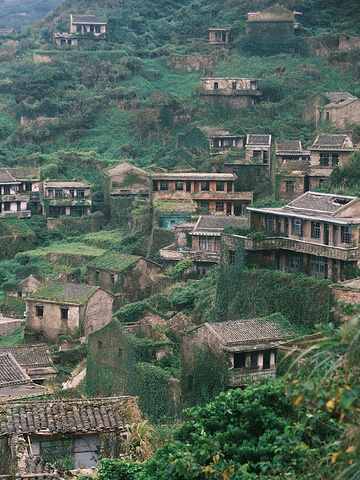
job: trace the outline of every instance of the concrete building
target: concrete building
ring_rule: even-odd
[[[208,29],[209,35],[209,41],[208,39],[209,44],[214,45],[227,45],[229,41],[229,29],[225,28],[210,28]]]
[[[15,179],[13,175],[5,168],[0,168],[0,217],[9,214],[14,214],[22,218],[28,218],[31,216],[31,212],[28,208],[29,194],[25,193],[21,190],[22,182]]]
[[[304,106],[303,119],[308,122],[314,122],[318,126],[323,126],[327,123],[330,124],[333,120],[335,125],[343,126],[347,123],[358,123],[357,121],[351,122],[346,120],[347,116],[352,117],[353,115],[358,116],[358,104],[353,102],[358,99],[348,92],[326,92],[322,93],[318,93],[313,95],[305,102]],[[325,109],[329,106],[329,110]],[[353,111],[353,106],[355,107]]]
[[[246,140],[246,159],[247,163],[258,164],[263,164],[268,166],[268,169],[270,169],[271,143],[271,135],[267,134],[248,134]]]
[[[346,276],[346,272],[358,268],[360,259],[359,252],[360,199],[356,197],[314,192],[309,191],[282,208],[258,208],[249,207],[251,230],[256,231],[271,232],[267,238],[260,240],[244,237],[245,248],[253,258],[260,256],[263,261],[266,256],[269,264],[276,269],[292,272],[303,272],[320,279],[327,278],[337,280]],[[223,237],[231,251],[231,239]]]
[[[110,293],[97,286],[91,286],[82,284],[68,283],[57,283],[48,281],[44,284],[33,294],[26,298],[26,306],[27,322],[30,327],[39,334],[52,340],[56,340],[59,334],[66,333],[74,336],[78,335],[82,336],[86,336],[90,333],[97,330],[107,324],[112,319],[114,296]]]
[[[185,376],[192,377],[192,368],[196,367],[196,361],[200,357],[199,352],[208,348],[228,361],[231,374],[229,376],[229,387],[245,386],[251,380],[257,380],[266,376],[275,376],[276,370],[276,351],[279,346],[290,338],[277,324],[260,318],[252,318],[254,319],[207,323],[192,329],[183,337],[181,356]]]
[[[97,16],[91,15],[78,15],[70,14],[70,33],[55,33],[54,37],[56,45],[63,46],[67,45],[76,46],[83,40],[92,40],[97,41],[102,40],[106,40],[106,31],[107,23],[100,20]]]
[[[63,181],[47,181],[42,183],[41,192],[41,202],[43,215],[50,217],[57,218],[61,216],[75,216],[79,217],[83,216],[90,215],[91,211],[91,187],[81,182]]]
[[[261,95],[261,91],[258,90],[258,83],[259,79],[255,78],[223,77],[208,77],[206,78],[201,78],[201,100],[209,102],[227,102],[233,106],[243,108],[256,103]]]

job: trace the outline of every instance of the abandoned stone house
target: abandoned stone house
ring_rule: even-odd
[[[347,98],[340,97],[339,99],[334,99],[331,103],[327,103],[323,106],[318,106],[316,110],[316,124],[317,128],[326,126],[326,125],[330,124],[335,127],[339,128],[343,128],[348,124],[360,124],[360,99],[349,94]]]
[[[14,214],[22,218],[28,218],[31,216],[31,212],[28,208],[29,194],[25,193],[21,190],[22,182],[16,180],[12,174],[5,168],[0,168],[0,216],[3,216],[7,214]]]
[[[87,278],[89,285],[98,285],[116,295],[119,304],[117,306],[139,301],[149,296],[155,291],[159,281],[158,276],[161,272],[161,266],[140,256],[131,255],[117,252],[109,252],[104,255],[98,257],[87,264]]]
[[[343,102],[345,102],[344,105],[348,105],[348,101],[356,99],[353,95],[348,92],[325,92],[323,93],[318,93],[311,96],[304,104],[303,119],[308,122],[314,122],[317,126],[320,122],[330,122],[330,115],[321,115],[320,119],[320,111],[323,112],[327,105],[337,105],[340,107]],[[336,113],[334,117],[335,120]]]
[[[121,453],[127,453],[126,439],[130,436],[129,423],[138,421],[139,417],[138,409],[135,399],[128,397],[114,397],[109,398],[36,401],[30,401],[19,403],[5,403],[2,408],[3,414],[0,419],[0,450],[3,454],[0,464],[0,474],[12,478],[64,478],[62,474],[64,470],[71,472],[80,469],[95,467],[101,458],[118,458]]]
[[[276,353],[278,348],[290,338],[289,334],[283,331],[278,324],[261,318],[208,323],[201,325],[190,330],[184,335],[181,350],[181,367],[184,371],[185,382],[190,390],[194,382],[193,373],[197,366],[196,362],[201,358],[200,352],[208,349],[222,358],[224,362],[228,362],[229,368],[228,387],[234,387],[245,386],[251,380],[257,380],[265,376],[276,376]]]
[[[26,369],[21,366],[10,351],[2,351],[0,354],[0,402],[8,401],[16,399],[23,399],[41,396],[49,393],[46,388],[34,382],[26,371]]]
[[[40,168],[24,167],[14,167],[5,169],[15,178],[17,182],[20,182],[19,187],[19,193],[23,193],[29,196],[29,202],[34,210],[40,213],[40,200],[39,196],[40,186]]]
[[[63,181],[47,181],[42,183],[40,193],[43,216],[57,218],[61,216],[74,216],[78,217],[90,215],[91,211],[91,186],[81,182]]]
[[[91,15],[78,15],[70,14],[70,33],[55,33],[54,37],[56,45],[62,46],[66,45],[77,46],[83,39],[92,40],[106,40],[106,31],[107,23],[100,20],[97,16]]]
[[[6,295],[9,296],[21,298],[25,298],[29,295],[33,293],[40,287],[41,283],[38,279],[31,274],[29,276],[22,280],[17,283],[14,288],[6,291]]]
[[[359,237],[360,215],[360,199],[356,197],[314,192],[308,191],[282,208],[248,208],[250,216],[250,226],[253,231],[268,231],[272,232],[270,236],[262,240],[244,237],[245,247],[251,257],[269,265],[269,267],[290,272],[303,272],[320,279],[330,278],[336,281],[345,277],[348,271],[359,266]],[[223,235],[223,239],[229,251],[229,261],[235,257],[234,248],[230,235]]]
[[[196,209],[201,209],[201,211],[216,215],[244,215],[247,206],[253,202],[253,192],[235,192],[235,182],[236,176],[233,174],[199,173],[193,173],[170,173],[152,174],[151,179],[151,198],[154,208],[155,220],[155,224],[161,228],[174,228],[177,223],[187,222],[191,219],[191,215],[196,213]]]
[[[112,317],[114,296],[100,287],[73,283],[58,283],[49,281],[45,283],[34,293],[30,296],[26,298],[26,319],[28,324],[39,336],[43,336],[51,340],[56,340],[59,334],[69,334],[73,336],[87,336],[89,333],[99,329],[110,321]]]
[[[221,45],[223,46],[228,44],[229,40],[229,29],[225,28],[209,28],[208,31],[209,33],[209,37],[208,41],[210,45]]]
[[[205,78],[201,78],[201,100],[209,102],[226,102],[235,107],[243,107],[243,108],[256,103],[261,95],[261,91],[258,90],[258,83],[259,79],[255,78],[223,77],[209,77]]]
[[[246,162],[250,164],[255,164],[260,165],[262,164],[267,166],[267,169],[270,169],[271,159],[271,146],[272,136],[269,134],[248,134],[246,140]]]
[[[4,36],[11,35],[15,34],[15,30],[12,28],[0,28],[0,36]]]
[[[196,271],[198,277],[202,277],[218,263],[220,258],[221,235],[224,228],[229,226],[247,228],[249,220],[245,217],[204,215],[199,217],[195,224],[178,224],[176,230],[179,230],[178,235],[174,235],[176,239],[175,243],[160,250],[160,260],[166,270],[174,267],[179,261],[186,260],[191,260],[194,264]],[[185,235],[180,235],[181,230],[185,230]]]
[[[255,39],[262,38],[275,43],[284,42],[290,40],[295,36],[295,31],[300,27],[297,18],[302,13],[294,11],[291,11],[284,7],[276,4],[260,12],[249,12],[248,15],[246,27],[246,36]]]
[[[36,344],[32,345],[22,345],[0,346],[0,355],[6,353],[10,353],[29,376],[33,382],[41,385],[46,380],[55,376],[57,372],[56,372],[48,350],[47,346],[43,344]]]

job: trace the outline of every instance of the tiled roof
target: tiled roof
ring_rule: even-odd
[[[3,168],[0,168],[0,183],[9,183],[16,184],[17,182],[13,176],[9,173],[7,169]]]
[[[44,182],[45,189],[46,188],[69,188],[73,187],[78,188],[90,188],[90,185],[85,184],[81,182],[65,181],[54,181],[50,182]]]
[[[316,139],[313,145],[313,146],[328,147],[337,147],[341,148],[347,138],[347,134],[320,134]]]
[[[230,136],[230,132],[219,127],[207,126],[202,126],[204,127],[199,127],[200,130],[207,135],[211,137],[212,136]]]
[[[353,196],[347,196],[314,192],[307,192],[291,202],[282,209],[285,210],[290,210],[301,211],[305,213],[307,212],[309,213],[314,212],[318,215],[320,213],[330,215],[334,213],[339,209],[345,204],[357,198]]]
[[[271,144],[271,135],[269,134],[247,134],[246,146],[258,146],[256,145],[270,146]]]
[[[269,341],[281,340],[289,336],[281,330],[277,324],[272,322],[266,321],[260,318],[256,318],[252,319],[221,322],[206,323],[206,326],[211,330],[215,332],[224,345],[235,345],[259,343]]]
[[[235,181],[235,177],[234,174],[228,173],[201,173],[194,172],[190,173],[155,173],[151,176],[153,180],[175,180],[179,181],[186,180],[196,180],[205,181],[209,180],[228,181]]]
[[[7,352],[7,353],[0,354],[0,388],[8,387],[14,385],[23,385],[31,383],[31,379],[30,378],[25,371],[24,371],[11,353]]]
[[[327,92],[323,95],[333,102],[337,102],[342,101],[348,99],[352,99],[357,98],[348,92]]]
[[[292,152],[294,151],[299,152],[303,151],[302,150],[301,142],[298,140],[284,140],[278,142],[278,151],[283,151],[287,152],[288,151]]]
[[[334,102],[332,102],[320,108],[322,108],[322,109],[341,108],[356,101],[358,101],[358,98],[354,97],[352,98],[347,98],[347,99]]]
[[[134,171],[139,174],[147,175],[147,172],[126,162],[122,162],[124,163],[119,164],[112,168],[108,170],[107,169],[107,173],[111,175],[116,174],[122,173],[130,170]]]
[[[20,180],[40,180],[40,170],[41,169],[37,168],[36,168],[14,167],[16,168],[7,168],[7,170],[15,179]]]
[[[136,263],[142,257],[123,253],[110,252],[98,257],[92,261],[86,266],[90,267],[105,270],[110,270],[116,272],[121,272],[125,270],[130,266]]]
[[[40,300],[46,300],[58,302],[66,302],[78,304],[81,304],[87,301],[99,288],[98,286],[91,286],[83,284],[47,282],[38,289],[29,298]]]
[[[52,366],[52,363],[46,345],[41,345],[24,345],[4,346],[0,346],[0,355],[4,353],[10,353],[23,368],[32,367],[39,367]]]
[[[131,397],[114,397],[110,398],[66,400],[62,401],[36,401],[14,404],[6,404],[4,411],[7,413],[0,418],[0,436],[10,435],[33,434],[46,432],[56,434],[61,434],[92,431],[103,432],[122,430],[126,430],[127,424],[128,423],[122,408]]]
[[[210,232],[215,231],[222,231],[225,227],[230,226],[242,227],[247,228],[248,226],[248,219],[246,218],[230,216],[205,215],[207,216],[200,216],[200,217],[192,233],[195,233],[199,231],[208,231]]]
[[[75,23],[79,23],[98,24],[106,24],[106,22],[101,21],[97,16],[91,15],[72,15],[72,22]]]

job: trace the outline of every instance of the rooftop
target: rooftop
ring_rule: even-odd
[[[147,175],[147,172],[126,162],[123,162],[108,170],[107,169],[107,173],[111,175],[123,173],[131,170],[139,174]]]
[[[30,377],[27,374],[21,367],[14,357],[10,352],[0,352],[0,396],[1,394],[1,388],[8,387],[14,385],[22,385],[30,383],[31,381]]]
[[[269,134],[248,134],[247,137],[246,143],[246,147],[259,146],[263,146],[270,147],[271,143],[271,135]]]
[[[329,213],[333,214],[340,208],[353,200],[357,198],[357,197],[339,195],[329,194],[314,192],[307,192],[288,204],[282,209],[296,209],[320,212],[323,213]]]
[[[207,328],[215,333],[224,345],[232,346],[273,341],[280,341],[290,336],[282,331],[276,323],[259,318],[255,318],[253,319],[220,322],[206,323]]]
[[[143,258],[140,256],[111,252],[96,258],[88,264],[88,267],[96,268],[104,270],[109,270],[117,272],[121,272],[125,270],[130,266],[136,263],[139,259]]]
[[[324,96],[330,100],[330,101],[335,103],[343,101],[349,99],[353,99],[357,98],[355,97],[351,94],[348,92],[325,92]]]
[[[47,181],[49,182],[44,182],[44,187],[47,188],[90,188],[90,185],[85,184],[81,182],[71,181]]]
[[[151,177],[154,180],[179,180],[177,181],[186,180],[196,180],[205,181],[209,180],[228,181],[235,181],[235,175],[230,173],[202,173],[192,172],[190,173],[160,173],[162,174],[156,173],[152,174]]]
[[[8,183],[13,184],[14,184],[18,183],[13,176],[9,173],[8,169],[2,168],[0,168],[0,184]]]
[[[353,144],[350,138],[347,134],[327,134],[319,134],[310,148],[312,149],[317,148],[324,148],[328,147],[335,148],[353,148]]]
[[[7,170],[12,176],[18,180],[40,180],[40,169],[38,168],[14,167],[16,168],[7,168]]]
[[[79,24],[95,24],[106,25],[106,22],[101,21],[98,16],[92,15],[77,15],[71,14],[73,15],[70,15],[72,23],[74,24],[78,23]]]
[[[221,232],[225,227],[230,226],[242,227],[246,228],[248,225],[248,219],[240,217],[231,216],[204,215],[206,216],[200,216],[191,234],[197,235],[203,232]]]
[[[14,404],[7,404],[4,410],[5,414],[0,417],[0,435],[3,436],[29,434],[37,434],[46,433],[61,434],[81,432],[85,433],[90,431],[103,432],[107,432],[120,430],[125,431],[128,423],[124,408],[131,397],[112,397],[110,398],[65,400],[61,401],[37,401]]]
[[[41,286],[28,298],[31,299],[59,302],[65,302],[79,304],[79,305],[84,303],[100,288],[97,286],[91,286],[83,284],[69,283],[65,283],[47,282]]]
[[[279,151],[284,152],[302,152],[302,148],[300,140],[283,140],[278,142],[277,154]]]
[[[20,345],[4,346],[0,346],[0,355],[6,353],[10,353],[22,367],[33,367],[52,366],[52,363],[46,345],[40,344],[36,344],[34,345]]]

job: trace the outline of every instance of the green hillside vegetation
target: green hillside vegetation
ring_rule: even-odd
[[[45,16],[49,12],[53,10],[65,0],[28,0],[24,2],[21,0],[0,0],[0,28],[12,28],[19,31],[22,28],[32,24],[37,20]]]

